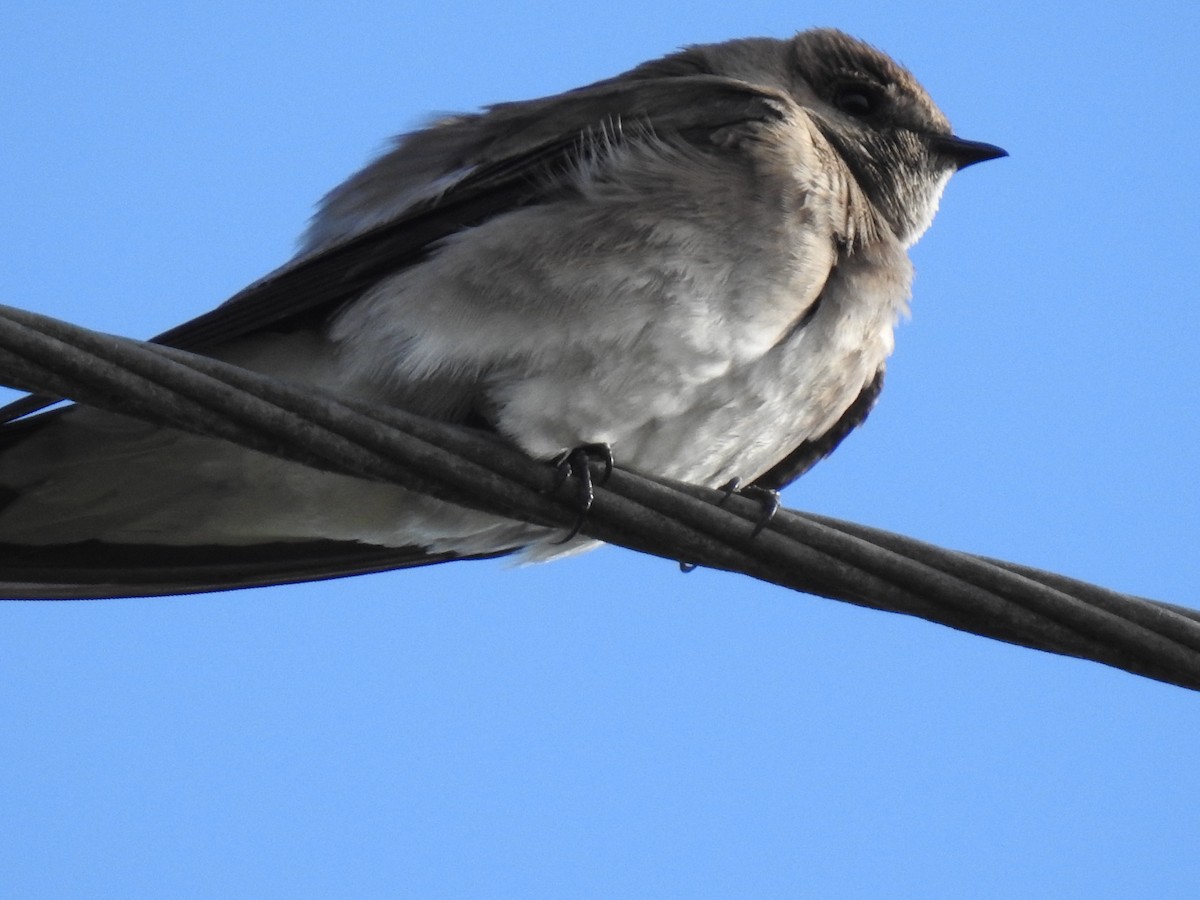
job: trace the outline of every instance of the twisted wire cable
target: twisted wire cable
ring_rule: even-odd
[[[609,480],[596,484],[594,503],[581,528],[584,535],[667,559],[736,572],[788,588],[875,609],[902,613],[1014,644],[1098,662],[1165,682],[1200,690],[1200,611],[1124,594],[1048,572],[939,547],[872,527],[782,508],[763,532],[755,534],[761,507],[755,500],[616,468]],[[230,442],[326,470],[395,484],[473,508],[544,526],[569,528],[577,517],[572,485],[556,485],[555,471],[489,434],[387,408],[372,407],[163,346],[101,334],[27,311],[0,306],[0,382],[26,391],[59,397]]]

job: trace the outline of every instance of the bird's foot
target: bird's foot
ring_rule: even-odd
[[[568,535],[556,543],[565,544],[577,536],[594,501],[594,483],[591,472],[592,462],[603,463],[604,471],[598,483],[602,485],[611,477],[614,465],[613,453],[608,443],[592,443],[578,446],[555,457],[551,462],[556,471],[556,477],[548,493],[556,492],[572,475],[577,479],[576,501],[577,505],[577,520]]]
[[[751,536],[756,537],[770,522],[781,507],[781,499],[778,491],[753,485],[741,488],[741,480],[736,477],[718,488],[724,495],[718,505],[723,505],[736,493],[760,503],[760,513]],[[680,571],[686,574],[695,570],[698,566],[694,563],[679,561]]]
[[[742,488],[740,479],[735,477],[718,489],[725,493],[719,505],[723,505],[732,496],[736,493],[760,503],[760,513],[752,533],[752,538],[761,533],[774,517],[781,507],[781,499],[778,491],[753,485]]]

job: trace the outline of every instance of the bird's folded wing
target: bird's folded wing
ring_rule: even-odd
[[[506,212],[537,203],[563,190],[562,176],[572,170],[597,134],[615,143],[652,133],[664,138],[675,134],[701,147],[716,133],[747,122],[778,119],[787,100],[782,95],[733,80],[704,75],[607,85],[499,110],[503,114],[486,133],[488,142],[465,161],[471,172],[441,194],[399,217],[329,249],[286,266],[254,284],[214,310],[156,337],[155,342],[196,351],[267,328],[285,327],[314,315],[328,315],[344,302],[354,299],[380,280],[416,262],[440,240]]]

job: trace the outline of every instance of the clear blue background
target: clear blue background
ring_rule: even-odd
[[[911,619],[847,607],[754,582],[610,549],[543,567],[463,564],[313,585],[173,599],[0,606],[0,893],[14,897],[398,897],[1193,896],[1200,878],[1200,706],[1197,695],[1099,666],[1003,645]],[[459,3],[10,3],[0,33],[0,301],[144,338],[210,307],[285,259],[314,201],[397,133],[433,113],[561,91],[689,43],[835,24],[880,46],[912,67],[965,136],[1004,144],[1013,155],[955,178],[934,227],[918,247],[914,319],[902,327],[882,406],[836,455],[787,492],[785,502],[1177,602],[1199,605],[1198,249],[1200,16],[1194,3],[1071,4],[663,2],[522,3],[475,8]]]

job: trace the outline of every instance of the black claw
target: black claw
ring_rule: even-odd
[[[740,478],[734,477],[716,489],[724,493],[717,505],[722,506],[736,493],[748,498],[758,500],[761,506],[760,513],[751,536],[755,537],[763,531],[781,507],[781,501],[778,491],[753,485],[742,488]],[[698,568],[698,564],[680,561],[678,564],[681,572],[687,574]]]
[[[764,530],[774,517],[781,507],[781,499],[778,491],[766,488],[752,486],[742,489],[741,495],[758,499],[761,505],[760,514],[752,534],[753,538]]]
[[[607,483],[611,477],[614,469],[614,457],[611,447],[606,443],[599,443],[595,444],[587,445],[587,449],[599,455],[604,465],[604,473],[599,483],[603,485]]]
[[[549,492],[554,493],[565,483],[568,477],[575,476],[579,482],[576,494],[577,508],[577,518],[570,532],[557,544],[565,544],[577,536],[583,525],[594,500],[594,485],[590,468],[591,462],[601,462],[604,466],[604,472],[599,482],[602,486],[610,478],[614,467],[613,453],[609,445],[604,443],[593,443],[581,445],[559,455],[550,463],[556,468],[556,478]]]
[[[735,477],[718,489],[724,492],[724,496],[718,505],[724,505],[733,494],[737,493],[748,498],[758,500],[761,506],[760,513],[751,536],[755,537],[764,530],[781,507],[781,499],[778,491],[753,485],[741,488],[741,480]]]
[[[718,505],[724,505],[733,494],[739,491],[741,484],[741,479],[736,476],[717,489],[725,493]]]

